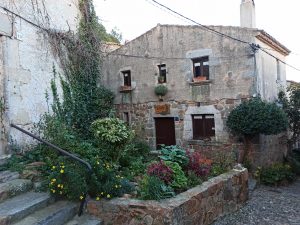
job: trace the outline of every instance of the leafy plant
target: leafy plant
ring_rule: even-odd
[[[103,119],[99,119],[93,122],[91,126],[91,130],[92,130],[96,139],[106,145],[111,146],[111,148],[106,151],[106,155],[110,157],[112,161],[116,162],[120,159],[123,149],[124,151],[125,144],[129,142],[133,137],[133,131],[128,128],[125,123],[125,122],[117,118],[107,118]]]
[[[173,172],[173,180],[170,185],[170,186],[176,190],[183,190],[187,188],[187,178],[184,173],[182,169],[178,163],[176,162],[166,161],[165,164],[169,167],[170,167]]]
[[[147,174],[150,176],[154,176],[161,180],[162,181],[166,184],[170,184],[173,180],[173,173],[172,169],[168,166],[166,165],[164,161],[160,161],[158,162],[154,162],[149,165],[147,169]]]
[[[204,181],[192,171],[188,171],[187,174],[187,180],[188,178],[187,183],[188,187],[191,188],[201,184]]]
[[[187,154],[189,158],[189,162],[185,169],[188,171],[192,171],[193,173],[199,177],[207,177],[210,172],[212,161],[202,156],[201,155],[199,152],[191,152],[187,151]]]
[[[262,183],[268,185],[279,185],[283,182],[286,181],[290,182],[294,180],[295,179],[295,175],[292,171],[291,165],[279,163],[275,163],[269,167],[262,168],[258,168],[256,172],[255,173],[255,177]]]
[[[169,161],[176,162],[181,166],[183,166],[183,167],[187,165],[189,161],[189,159],[186,153],[186,151],[178,146],[175,145],[171,146],[165,146],[163,145],[161,149],[161,156],[160,154],[159,158],[165,161]]]
[[[159,96],[165,96],[167,94],[168,90],[167,86],[160,84],[161,85],[157,85],[154,90],[155,94]]]
[[[168,198],[175,196],[175,193],[173,189],[169,186],[168,186],[161,180],[155,176],[145,176],[141,182],[140,183],[140,198],[144,200],[158,200]]]
[[[233,152],[226,152],[220,151],[216,153],[215,153],[212,158],[212,163],[211,167],[210,176],[217,176],[228,171],[233,168],[233,167],[236,162],[236,158]]]

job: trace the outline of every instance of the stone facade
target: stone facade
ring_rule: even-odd
[[[174,118],[176,144],[208,153],[213,149],[228,149],[239,152],[244,151],[239,138],[232,137],[229,133],[226,126],[226,120],[231,110],[245,100],[255,96],[259,96],[268,101],[275,101],[280,88],[285,86],[285,66],[266,53],[256,50],[247,44],[224,38],[209,32],[198,26],[158,25],[156,27],[107,55],[103,64],[104,75],[103,82],[113,90],[116,96],[115,103],[120,118],[127,117],[132,127],[136,130],[138,135],[146,139],[153,149],[157,147],[156,118]],[[290,51],[282,45],[264,31],[252,28],[210,26],[215,30],[250,43],[257,43],[264,47],[273,48],[275,52],[274,55],[283,61]],[[212,115],[214,119],[214,131],[215,135],[208,140],[195,140],[193,130],[193,115]],[[281,158],[286,149],[283,145],[279,145],[280,139],[270,136],[260,136],[261,143],[270,143],[270,146],[264,145],[257,146],[257,150],[263,155],[276,153],[276,158]],[[207,57],[209,66],[209,79],[201,82],[194,82],[193,60],[202,57]],[[163,103],[154,92],[154,88],[158,85],[159,65],[166,65],[166,81],[163,85],[167,86],[168,92],[163,98]],[[124,83],[124,71],[131,71],[131,85],[130,90],[124,91],[120,89]],[[158,113],[154,110],[161,105],[169,105],[170,111],[166,113]]]
[[[227,173],[211,179],[198,186],[180,194],[173,198],[157,201],[146,201],[122,198],[110,200],[92,201],[88,201],[88,212],[104,220],[105,225],[113,224],[116,225],[176,225],[206,225],[210,224],[219,217],[235,211],[241,207],[248,199],[248,173],[246,169],[240,170],[233,170]]]
[[[8,124],[13,123],[27,129],[31,127],[33,123],[39,121],[40,115],[48,110],[45,93],[50,90],[50,81],[53,77],[53,64],[59,72],[60,67],[56,57],[52,53],[48,37],[43,28],[62,31],[75,31],[79,23],[80,15],[78,1],[70,0],[57,1],[45,0],[38,0],[34,1],[20,0],[16,1],[8,0],[2,0],[0,6],[6,9],[0,8],[0,82],[0,96],[4,106],[1,119],[1,138],[0,155],[7,153],[7,143],[8,139],[17,140],[18,144],[23,145],[32,141],[20,132],[10,128]],[[49,100],[51,103],[51,95]]]

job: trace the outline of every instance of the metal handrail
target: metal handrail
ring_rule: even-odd
[[[93,172],[92,166],[87,162],[76,156],[75,155],[68,152],[49,142],[45,140],[44,140],[37,136],[17,126],[13,124],[10,124],[10,126],[16,129],[41,142],[56,150],[63,155],[67,156],[76,161],[77,161],[86,167],[88,171],[88,176],[87,180],[89,181]],[[85,194],[83,199],[81,201],[80,208],[79,206],[78,216],[81,216],[85,202],[87,194]]]

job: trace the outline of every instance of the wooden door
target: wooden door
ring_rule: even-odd
[[[175,130],[174,118],[173,117],[171,118],[155,118],[156,136],[156,145],[159,150],[160,145],[164,144],[165,145],[169,146],[170,145],[176,145]]]

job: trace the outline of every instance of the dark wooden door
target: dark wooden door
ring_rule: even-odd
[[[174,118],[155,118],[156,136],[156,143],[158,150],[160,146],[161,145],[163,144],[168,146],[171,145],[176,145],[175,130]]]

